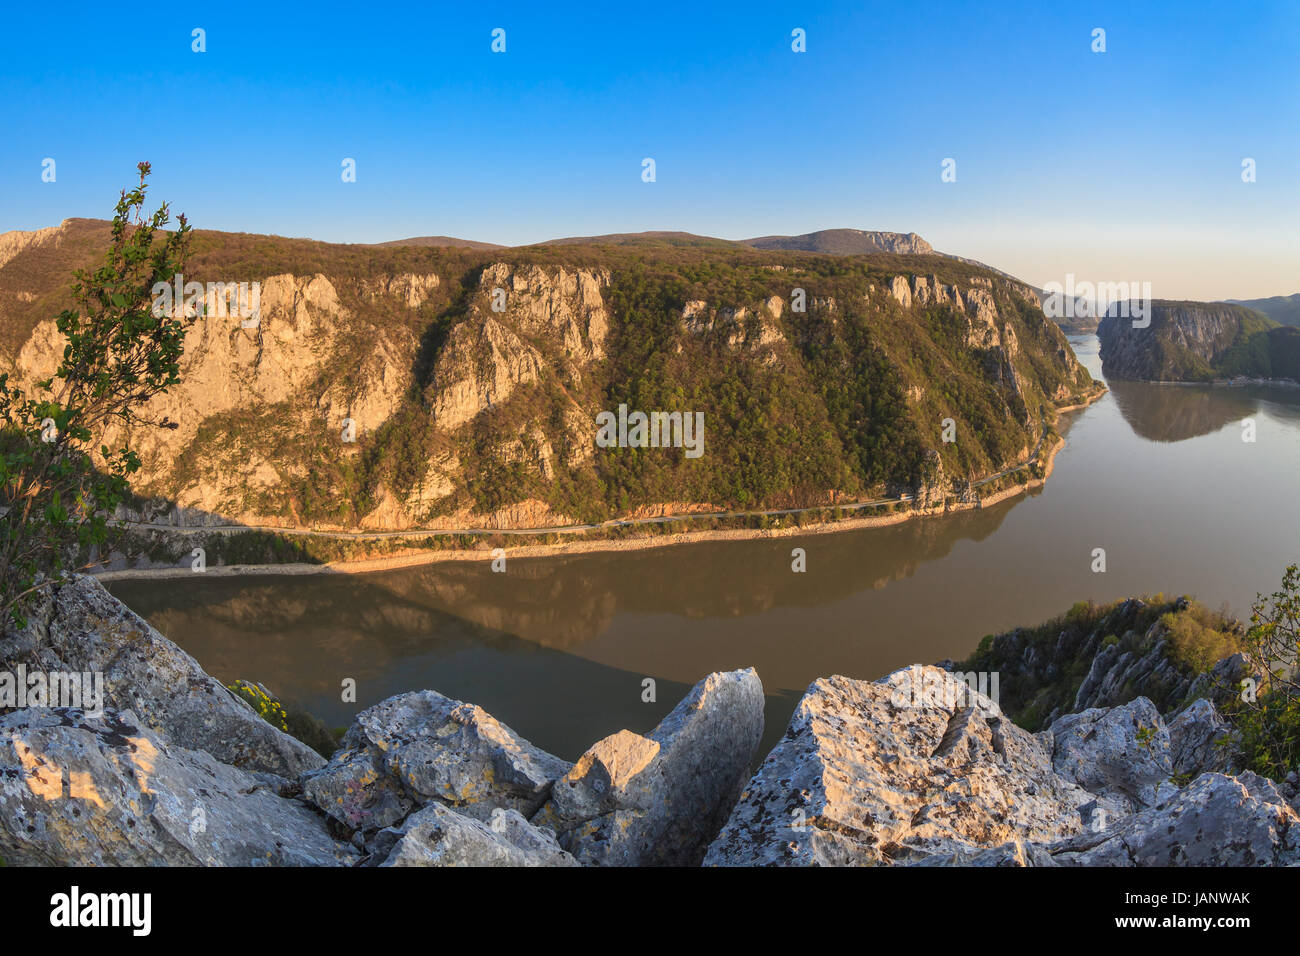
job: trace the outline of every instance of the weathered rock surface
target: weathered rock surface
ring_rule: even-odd
[[[569,769],[570,764],[535,747],[475,705],[462,703],[429,690],[398,695],[362,711],[344,736],[341,748],[324,767],[302,777],[304,797],[343,825],[364,835],[398,824],[413,811],[437,801],[471,817],[487,820],[495,809],[513,809],[527,817],[536,811],[548,797],[553,782]]]
[[[342,419],[351,418],[360,434],[376,428],[391,415],[412,381],[411,365],[418,343],[410,328],[359,311],[341,298],[337,280],[320,273],[301,275],[283,273],[260,278],[257,325],[246,328],[239,317],[206,314],[195,316],[188,329],[179,373],[180,384],[152,398],[147,407],[149,418],[176,422],[175,430],[141,426],[126,433],[110,432],[102,440],[111,446],[126,437],[144,465],[135,484],[139,493],[164,495],[178,505],[241,520],[281,521],[278,508],[271,509],[273,520],[246,507],[250,499],[279,491],[286,480],[307,473],[302,461],[285,461],[248,431],[230,427],[222,418],[233,411],[264,415],[261,424],[268,433],[284,427],[300,432],[323,419],[336,436]],[[16,378],[27,384],[53,374],[64,344],[52,319],[40,322],[15,358]],[[199,433],[205,423],[210,426],[206,438]],[[198,466],[201,480],[194,479],[194,466]]]
[[[1050,854],[1042,845],[1029,843],[1018,838],[988,849],[979,848],[963,845],[955,845],[946,851],[921,858],[910,865],[927,867],[946,866],[981,867],[1009,867],[1050,866],[1055,865]]]
[[[266,772],[289,778],[322,765],[325,759],[301,742],[267,723],[219,682],[205,673],[195,660],[108,593],[99,582],[88,576],[77,576],[57,585],[29,617],[27,627],[20,631],[10,627],[0,637],[0,668],[11,669],[21,661],[30,670],[103,673],[104,706],[136,714],[145,727],[164,734],[178,746],[206,752],[222,762],[252,772]]]
[[[374,300],[389,296],[403,302],[408,309],[418,309],[441,284],[439,276],[433,273],[420,274],[408,273],[379,276],[362,282],[362,292],[368,298]]]
[[[556,830],[561,845],[585,865],[696,865],[740,794],[763,728],[763,690],[754,669],[713,674],[697,684],[686,698],[646,737],[624,730],[597,743],[554,785],[549,802],[532,818],[532,823]]]
[[[1206,772],[1182,790],[1170,789],[1157,805],[1106,826],[1091,826],[1080,834],[1045,845],[1018,842],[973,852],[958,852],[924,861],[928,865],[1005,866],[1114,866],[1119,867],[1300,865],[1300,818],[1275,783],[1247,771],[1235,777]]]
[[[385,867],[436,866],[488,867],[505,866],[578,866],[577,861],[560,847],[551,833],[533,826],[515,810],[495,809],[486,823],[437,803],[433,803],[408,817],[400,827],[380,831],[374,842],[374,853],[388,853],[380,865]]]
[[[539,382],[551,363],[535,343],[553,342],[561,353],[557,358],[568,376],[579,379],[585,366],[604,356],[610,316],[600,290],[611,281],[607,270],[547,270],[537,266],[514,267],[504,263],[495,263],[482,270],[478,293],[470,303],[468,317],[453,330],[434,370],[432,402],[435,420],[440,428],[454,429],[508,400],[519,388]]]
[[[1236,763],[1237,735],[1229,726],[1211,701],[1203,698],[1194,702],[1168,723],[1171,770],[1176,775],[1200,774],[1206,772],[1230,773]]]
[[[769,350],[786,343],[786,337],[778,321],[784,310],[785,302],[778,296],[770,296],[760,309],[724,306],[713,310],[702,300],[689,300],[682,309],[682,328],[691,335],[715,341],[733,351],[743,348],[754,350]],[[766,358],[776,362],[776,356],[769,351]],[[679,353],[682,348],[680,342],[676,348]]]
[[[1098,708],[1060,717],[1049,729],[1053,770],[1062,777],[1099,796],[1124,800],[1133,811],[1155,803],[1157,786],[1171,777],[1170,735],[1161,716],[1151,701],[1143,697],[1120,707],[1105,709]]]
[[[1092,796],[1054,772],[1048,754],[1034,737],[999,716],[996,704],[979,694],[966,697],[967,686],[938,668],[913,666],[873,683],[835,677],[815,681],[798,705],[785,736],[759,768],[706,857],[705,865],[870,865],[922,861],[930,857],[949,859],[1010,842],[1049,842],[1081,831],[1080,809]],[[912,693],[915,687],[930,688],[923,696]]]
[[[1097,866],[1233,866],[1288,865],[1300,863],[1300,816],[1284,801],[1275,784],[1250,772],[1234,777],[1208,772],[1156,807],[1143,811],[1099,833],[1090,832],[1046,848],[1056,865]]]
[[[88,717],[78,710],[46,708],[15,711],[0,718],[0,857],[13,864],[52,865],[347,865],[359,858],[355,849],[328,836],[324,818],[296,800],[282,798],[258,777],[220,762],[205,752],[187,749],[144,727],[132,713],[106,709],[102,717]]]

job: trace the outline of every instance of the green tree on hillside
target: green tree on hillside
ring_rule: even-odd
[[[143,214],[149,163],[139,163],[139,185],[120,194],[112,224],[112,243],[98,269],[77,271],[72,289],[74,307],[59,314],[55,322],[66,343],[55,375],[24,390],[0,374],[0,617],[22,626],[32,601],[85,551],[108,540],[108,518],[128,492],[128,476],[140,467],[130,448],[100,445],[96,462],[94,440],[108,428],[144,424],[175,427],[172,423],[151,421],[143,411],[150,398],[176,384],[187,324],[182,318],[152,314],[154,284],[169,283],[184,267],[191,228],[182,214],[173,233],[162,230],[169,220],[167,203],[147,218]]]

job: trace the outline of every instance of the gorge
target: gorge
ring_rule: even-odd
[[[510,556],[506,574],[492,573],[488,550],[464,559],[367,574],[205,576],[143,577],[109,582],[111,591],[184,647],[221,680],[253,677],[340,728],[357,712],[337,699],[338,678],[352,675],[377,698],[425,686],[484,707],[553,752],[572,760],[606,719],[645,732],[668,711],[640,701],[640,680],[653,676],[666,703],[708,672],[754,665],[764,679],[767,735],[781,732],[802,689],[828,673],[869,680],[911,663],[966,658],[984,635],[1047,619],[1081,600],[1109,601],[1145,593],[1191,594],[1241,615],[1295,555],[1298,526],[1287,501],[1300,466],[1300,393],[1292,389],[1181,387],[1117,381],[1101,400],[1059,420],[1065,444],[1045,485],[998,505],[880,527],[820,534],[760,532],[748,539],[537,557]],[[1074,339],[1081,362],[1100,377],[1096,337]],[[1091,552],[1101,546],[1108,556],[1106,573],[1091,571]],[[1240,421],[1257,423],[1258,442],[1242,443]],[[791,551],[805,549],[807,572],[793,572]]]
[[[908,252],[849,256],[652,239],[618,243],[609,237],[508,250],[416,245],[357,247],[271,237],[199,232],[186,282],[260,282],[260,322],[254,329],[216,315],[200,315],[188,333],[178,388],[153,400],[148,412],[177,426],[128,436],[143,460],[132,518],[169,514],[171,523],[375,530],[543,527],[620,518],[642,511],[784,508],[907,495],[940,502],[966,484],[1027,464],[1064,407],[1092,400],[1100,391],[1026,286],[992,270],[907,245]],[[104,237],[105,223],[71,219],[56,230],[6,241],[15,251],[0,266],[1,361],[25,383],[50,375],[60,350],[53,322],[70,265],[84,263]],[[681,448],[659,456],[597,448],[595,416],[620,406],[706,415],[710,451],[698,458]],[[356,442],[338,440],[345,419],[355,426]],[[946,421],[954,422],[957,441],[940,440]]]
[[[156,753],[180,790],[201,777],[219,779],[217,843],[166,848],[180,821],[152,816],[159,840],[133,851],[96,828],[97,856],[70,856],[63,821],[34,849],[20,829],[36,805],[18,788],[2,854],[21,862],[247,862],[251,846],[280,863],[426,865],[455,859],[520,864],[1009,862],[1047,864],[1165,860],[1152,835],[1191,807],[1210,808],[1203,825],[1229,832],[1223,807],[1250,803],[1250,827],[1292,819],[1295,787],[1210,760],[1205,738],[1222,724],[1190,697],[1191,677],[1168,661],[1161,632],[1142,609],[1182,613],[1160,590],[1242,610],[1293,556],[1296,527],[1283,503],[1300,460],[1300,404],[1288,389],[1167,388],[1119,379],[1103,394],[1097,337],[1065,337],[1039,311],[1033,290],[974,265],[871,257],[852,263],[734,258],[706,279],[711,260],[655,247],[658,292],[634,256],[576,245],[546,263],[468,260],[457,291],[435,271],[263,277],[265,318],[256,333],[199,322],[190,386],[168,408],[181,427],[150,446],[137,516],[165,516],[187,534],[215,521],[285,521],[294,529],[400,530],[452,521],[491,532],[703,506],[827,504],[880,494],[915,499],[908,523],[826,534],[760,527],[749,540],[492,562],[472,558],[368,575],[131,576],[71,585],[35,630],[6,634],[5,656],[96,653],[116,662],[118,687],[105,716],[4,714],[11,737],[60,767],[85,759],[97,793],[133,792],[123,740]],[[910,772],[997,782],[994,802],[956,807],[963,823],[943,835],[910,824],[850,845],[771,822],[767,804],[792,800],[779,781],[807,771],[813,750],[836,753],[820,779],[853,769],[891,786],[881,755],[914,731],[930,743],[908,757]],[[709,409],[710,456],[718,417],[728,451],[760,449],[781,482],[731,456],[696,485],[682,453],[667,473],[597,462],[574,436],[579,416],[601,407],[691,408],[654,398],[683,395]],[[515,740],[526,727],[531,755],[471,813],[462,776],[397,785],[405,760],[428,754],[426,735],[459,734],[449,761]],[[1105,611],[1059,665],[1080,683],[1061,686],[1026,665],[1025,627],[1091,599]],[[899,686],[954,680],[944,659],[986,674],[1017,706],[1007,719],[924,702],[896,712]],[[249,724],[226,686],[254,686],[346,735],[316,750]],[[1094,725],[1157,733],[1161,750],[1142,778],[1117,782],[1101,773],[1140,738],[1108,733],[1090,750],[1072,742]],[[972,490],[1064,439],[1052,478],[997,502]],[[706,794],[655,789],[696,750],[721,776]],[[14,368],[31,377],[50,360],[52,335],[37,322],[18,344]],[[1215,841],[1201,861],[1287,862],[1294,848],[1251,838],[1239,859]],[[1052,766],[1052,790],[990,839],[987,824]],[[869,812],[829,789],[807,813],[836,827]],[[626,845],[608,838],[659,798],[678,809]],[[780,403],[728,405],[727,380],[737,371]],[[825,729],[848,719],[874,744],[848,752]],[[340,449],[325,439],[344,418],[361,421],[359,449]],[[615,402],[642,371],[630,356],[669,364]],[[445,491],[412,510],[435,463]],[[1262,440],[1246,446],[1231,425],[1254,418]],[[810,458],[792,464],[784,439],[797,434]],[[771,430],[745,431],[747,413],[774,416]],[[115,642],[133,633],[150,652],[122,654]],[[644,857],[642,840],[678,848],[668,857]],[[954,808],[909,803],[913,820]],[[738,305],[709,305],[713,281]],[[483,498],[483,475],[496,476],[499,499]],[[380,757],[399,737],[417,750]],[[505,313],[492,309],[496,289],[508,289]],[[587,475],[595,484],[565,487],[569,474]],[[159,659],[158,674],[124,669]],[[707,732],[686,717],[707,710]],[[150,559],[119,554],[120,569]],[[809,472],[839,481],[798,484]],[[809,312],[792,311],[801,289]]]

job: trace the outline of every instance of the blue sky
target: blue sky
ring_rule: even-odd
[[[976,258],[1035,282],[1150,280],[1155,297],[1250,297],[1300,292],[1300,2],[1283,0],[1239,5],[1203,3],[945,3],[532,5],[346,4],[285,8],[225,3],[125,14],[122,7],[15,5],[0,41],[0,230],[51,226],[70,216],[105,216],[139,159],[154,163],[153,191],[200,227],[363,242],[437,233],[514,244],[572,235],[665,228],[733,238],[839,227],[916,231],[943,251]],[[340,182],[343,158],[357,160],[357,182]],[[191,30],[206,29],[207,53],[191,52]],[[957,182],[941,183],[941,161],[956,159]],[[807,53],[791,51],[793,28],[807,30]],[[506,53],[489,50],[495,27],[506,29]],[[1092,53],[1092,29],[1106,29],[1106,53]],[[1257,161],[1257,182],[1240,181],[1245,157]],[[657,182],[640,180],[644,157],[656,160]],[[55,183],[40,181],[45,157],[57,161]]]

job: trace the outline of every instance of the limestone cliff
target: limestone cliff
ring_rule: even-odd
[[[1294,378],[1300,368],[1300,332],[1282,327],[1248,308],[1222,303],[1179,302],[1156,300],[1152,302],[1148,326],[1130,317],[1108,314],[1097,327],[1103,368],[1108,377],[1149,381],[1207,381],[1241,376],[1255,378]]]
[[[913,491],[930,480],[936,455],[946,481],[967,481],[1025,460],[1054,421],[1056,406],[1074,403],[1096,388],[1026,286],[984,268],[929,254],[915,242],[909,254],[838,257],[744,248],[567,245],[519,250],[434,246],[355,247],[269,237],[198,232],[186,280],[260,283],[260,313],[253,324],[207,313],[193,317],[181,366],[181,385],[154,400],[150,415],[177,423],[175,430],[140,428],[125,437],[145,463],[134,484],[140,500],[128,514],[183,524],[239,523],[365,529],[542,527],[613,518],[667,505],[747,508],[815,504],[895,490]],[[0,313],[7,317],[0,362],[28,384],[53,373],[63,346],[51,317],[66,303],[71,268],[93,264],[104,242],[104,223],[72,219],[54,231],[5,237],[0,265]],[[703,414],[708,438],[704,458],[689,459],[682,448],[598,448],[595,417],[622,404],[634,410]],[[940,440],[950,418],[956,440]]]

